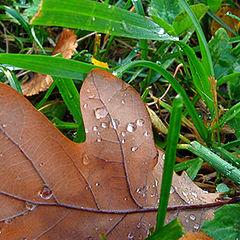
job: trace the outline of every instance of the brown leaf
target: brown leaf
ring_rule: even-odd
[[[64,29],[60,35],[56,45],[51,55],[55,55],[61,53],[63,57],[63,58],[70,59],[74,53],[74,51],[77,47],[77,38],[73,31],[72,30]],[[49,75],[47,75],[39,73],[34,73],[33,77],[28,81],[22,84],[21,86],[23,94],[27,96],[31,96],[39,93],[39,92],[47,90],[51,85],[53,81],[52,77]]]
[[[231,18],[231,17],[226,15],[227,12],[231,12],[231,14],[235,15],[239,17],[240,17],[240,10],[238,9],[233,9],[229,7],[222,7],[224,8],[220,8],[216,15],[224,22],[234,31],[236,32],[236,29],[238,32],[239,28],[239,21],[236,19]],[[217,30],[222,26],[214,20],[213,19],[211,26],[211,32],[213,36]],[[234,37],[234,35],[232,33],[225,29],[230,37]]]
[[[215,240],[204,233],[204,232],[201,231],[196,233],[190,232],[188,232],[181,238],[178,240]]]
[[[106,234],[108,239],[144,239],[147,235],[149,228],[155,226],[164,153],[155,148],[149,115],[140,97],[132,87],[104,70],[95,69],[89,73],[82,86],[80,96],[80,102],[86,133],[86,142],[81,144],[73,143],[64,136],[40,113],[22,96],[9,86],[0,83],[0,232],[1,239],[97,239],[100,233]],[[216,198],[216,194],[205,193],[193,183],[187,175],[174,176],[169,205],[173,210],[168,212],[166,223],[179,216],[184,226],[187,231],[199,231],[200,227],[204,220],[213,219],[213,209],[190,209],[176,210],[177,206],[187,206],[212,202]]]

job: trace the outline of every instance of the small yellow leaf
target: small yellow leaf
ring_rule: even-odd
[[[103,62],[99,61],[93,57],[91,57],[91,60],[94,65],[97,66],[105,68],[109,69],[107,68],[109,68],[108,63]]]

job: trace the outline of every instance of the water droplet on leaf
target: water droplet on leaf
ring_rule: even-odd
[[[134,152],[138,150],[138,147],[132,147],[131,150],[132,151]]]
[[[40,192],[39,193],[39,194],[42,199],[49,200],[53,195],[52,191],[48,188],[50,187],[44,186]]]
[[[196,219],[196,216],[192,214],[188,217],[193,221],[197,220]]]
[[[82,161],[84,165],[88,165],[90,161],[89,156],[85,153],[84,152],[82,159]]]
[[[108,112],[106,109],[107,108],[97,108],[95,111],[95,115],[96,119],[106,118],[105,117],[107,116]]]
[[[92,130],[96,132],[98,129],[98,127],[97,126],[93,126]]]
[[[133,122],[132,122],[128,123],[126,130],[127,130],[127,131],[132,133],[133,132],[137,129],[137,125]]]
[[[108,124],[106,122],[102,122],[101,125],[101,127],[106,129],[107,127],[108,129]]]
[[[144,120],[140,119],[139,119],[136,121],[138,126],[143,126],[144,122]]]

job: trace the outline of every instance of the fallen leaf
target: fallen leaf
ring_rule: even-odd
[[[226,15],[227,12],[231,12],[231,14],[235,15],[239,17],[240,17],[240,10],[238,9],[233,9],[229,7],[224,7],[220,9],[219,10],[216,15],[225,23],[234,31],[239,30],[239,22],[237,19],[233,19],[232,17]],[[212,20],[211,29],[212,36],[213,35],[215,35],[215,33],[219,28],[223,28],[221,25],[214,20]],[[225,29],[230,37],[234,37],[234,35],[226,29]]]
[[[215,240],[204,233],[204,232],[201,231],[196,233],[191,232],[187,232],[184,236],[179,239],[180,240]]]
[[[63,58],[70,59],[74,53],[74,51],[77,47],[77,38],[73,31],[72,30],[64,29],[60,35],[56,45],[52,53],[52,55],[60,54],[61,53]],[[34,73],[33,77],[28,81],[22,84],[21,86],[23,94],[27,96],[31,96],[39,93],[39,92],[47,90],[51,85],[53,81],[52,77],[49,75],[47,75],[39,73]]]
[[[145,106],[137,92],[130,86],[104,70],[94,69],[87,76],[82,86],[80,94],[80,102],[86,133],[86,141],[80,144],[74,143],[61,134],[57,129],[22,96],[9,86],[0,83],[0,233],[1,239],[98,239],[100,233],[104,233],[108,239],[144,239],[147,235],[150,228],[155,226],[164,157],[164,153],[156,148],[154,144],[151,122]],[[195,185],[184,172],[182,176],[174,175],[170,197],[166,223],[174,219],[178,216],[186,231],[199,231],[203,221],[212,219],[214,208],[205,208],[185,209],[194,204],[213,203],[217,195],[205,192]]]

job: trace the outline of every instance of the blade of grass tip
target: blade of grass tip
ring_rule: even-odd
[[[195,141],[192,142],[192,143],[186,146],[186,150],[187,149],[196,155],[200,157],[205,161],[209,163],[212,167],[224,175],[228,178],[235,182],[236,184],[240,184],[240,170],[235,167],[221,158],[210,150],[199,143]]]
[[[38,104],[36,107],[38,109],[40,109],[47,100],[51,94],[54,89],[56,85],[56,81],[53,81],[53,82],[47,91],[45,95],[42,99]]]
[[[240,72],[237,72],[230,74],[224,77],[223,77],[217,81],[217,87],[223,84],[228,82],[229,81],[234,81],[240,78]]]
[[[224,22],[215,14],[210,10],[208,8],[207,13],[210,17],[211,17],[223,27],[233,34],[234,35],[236,36],[237,34]]]
[[[177,149],[177,145],[179,137],[181,125],[181,117],[183,106],[183,101],[182,97],[179,95],[174,99],[173,104],[173,108],[172,113],[170,117],[169,132],[168,130],[167,141],[167,149],[166,147],[164,166],[163,173],[161,189],[159,206],[157,218],[156,232],[161,231],[161,229],[164,225],[165,218],[167,210],[168,203],[171,185],[175,163],[176,153]]]
[[[147,60],[148,54],[148,41],[145,39],[141,39],[140,41],[140,45],[141,53],[142,53],[141,57],[143,60]],[[142,1],[140,0],[132,0],[132,2],[135,8],[137,13],[143,16],[145,16],[144,7],[143,9]]]
[[[228,150],[235,147],[240,146],[240,139],[239,139],[229,142],[222,146],[224,149]]]
[[[209,76],[214,76],[214,70],[211,56],[206,39],[203,32],[199,22],[194,13],[193,13],[186,0],[179,0],[180,5],[183,7],[188,14],[194,25],[196,29],[197,36],[198,38],[202,56],[203,62],[206,72]]]
[[[221,156],[229,162],[238,168],[240,168],[240,159],[233,155],[232,153],[221,147],[218,147],[212,146],[212,150],[213,149],[215,153],[219,153],[220,155]]]
[[[20,93],[23,94],[22,91],[21,87],[18,80],[16,76],[13,72],[8,69],[4,67],[0,67],[0,68],[7,78],[11,86],[12,87]]]
[[[138,66],[141,66],[150,68],[161,74],[172,86],[176,92],[182,96],[184,100],[184,104],[188,111],[194,123],[194,124],[200,135],[205,141],[208,141],[209,137],[209,133],[203,122],[199,116],[197,112],[187,94],[185,91],[176,79],[166,70],[161,66],[155,63],[149,61],[139,60],[127,64],[119,68],[114,72],[116,72],[118,76],[128,69],[131,68]]]
[[[22,26],[25,30],[29,36],[32,41],[33,38],[31,32],[30,26],[28,24],[20,14],[14,9],[7,6],[0,6],[0,9],[3,9],[15,18]]]
[[[85,131],[80,108],[79,95],[78,91],[77,91],[76,87],[71,79],[66,79],[55,77],[53,77],[54,81],[56,81],[56,84],[62,97],[64,102],[76,121],[79,125],[79,132],[81,135],[81,137],[77,138],[80,140],[78,141],[84,142],[85,140]]]
[[[201,158],[197,158],[197,161],[194,162],[186,171],[186,172],[191,179],[193,181],[195,178],[203,163],[203,160]]]

